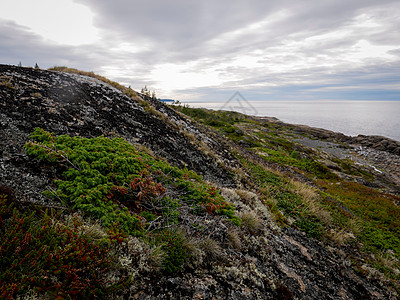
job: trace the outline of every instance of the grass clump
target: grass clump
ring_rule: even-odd
[[[2,76],[0,78],[0,87],[3,86],[8,88],[13,89],[14,87],[12,83],[12,77]]]
[[[162,271],[167,274],[173,273],[182,270],[184,263],[191,257],[192,253],[192,246],[186,235],[184,231],[177,228],[170,229],[168,228],[151,235],[150,236],[152,239],[151,243],[161,246],[161,250],[163,250],[165,254],[165,257],[162,264]]]

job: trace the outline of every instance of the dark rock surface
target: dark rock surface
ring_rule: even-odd
[[[353,137],[351,141],[352,143],[361,145],[367,147],[382,151],[388,152],[400,156],[400,141],[393,140],[382,136],[372,136],[358,135],[357,137]]]
[[[16,186],[19,191],[23,187],[38,200],[43,200],[40,193],[49,182],[48,174],[44,170],[38,171],[33,162],[28,162],[22,147],[29,140],[29,135],[37,126],[57,134],[77,135],[90,138],[102,135],[111,137],[120,136],[133,143],[143,144],[171,163],[181,167],[186,166],[202,175],[208,180],[218,182],[222,185],[234,185],[233,180],[227,171],[219,166],[217,158],[205,154],[195,142],[200,140],[215,152],[220,154],[219,160],[234,160],[222,145],[205,137],[200,128],[195,127],[187,120],[157,100],[145,99],[153,107],[153,111],[147,111],[140,103],[140,99],[135,100],[123,95],[120,91],[105,83],[89,77],[79,75],[0,65],[0,80],[9,84],[0,85],[0,143],[1,167],[0,181]],[[16,180],[14,175],[20,173]]]
[[[396,299],[383,281],[355,272],[347,253],[352,253],[352,248],[346,252],[325,246],[320,242],[306,237],[303,233],[293,229],[281,229],[275,225],[263,201],[256,194],[245,201],[235,193],[235,182],[224,165],[235,167],[236,161],[221,141],[214,139],[212,133],[198,126],[161,103],[150,99],[143,99],[151,108],[146,110],[141,99],[131,99],[107,84],[85,76],[0,65],[0,99],[0,183],[13,188],[23,200],[34,202],[47,202],[40,192],[52,186],[53,179],[59,176],[52,168],[27,157],[22,147],[29,139],[29,134],[36,126],[60,134],[76,135],[91,137],[102,135],[123,137],[132,143],[143,144],[175,165],[187,167],[196,171],[231,195],[231,200],[239,212],[251,210],[257,213],[263,223],[263,228],[254,233],[236,230],[234,226],[217,217],[205,221],[206,235],[221,245],[209,252],[197,253],[192,266],[185,272],[170,276],[142,274],[136,276],[126,296],[131,299]],[[322,130],[314,129],[315,137],[331,139],[333,135]],[[370,144],[389,148],[391,144],[375,138]],[[353,140],[339,134],[335,139]],[[364,261],[360,257],[357,262],[362,265]],[[360,144],[370,138],[360,139]]]

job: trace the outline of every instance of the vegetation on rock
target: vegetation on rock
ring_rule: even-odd
[[[354,153],[345,158],[328,154],[329,149],[307,146],[304,140],[319,145],[336,143],[335,151],[350,151],[351,145],[340,142],[348,140],[339,135],[330,136],[316,129],[310,130],[328,137],[329,143],[301,128],[282,123],[274,119],[252,117],[233,112],[215,111],[179,106],[170,107],[93,73],[57,66],[53,72],[38,69],[0,66],[0,94],[2,139],[0,143],[0,278],[0,298],[109,298],[260,299],[390,298],[399,296],[400,254],[399,196],[395,184],[384,168],[380,171],[353,161]]]
[[[340,178],[335,171],[328,168],[320,162],[321,158],[317,152],[311,152],[292,141],[294,134],[291,130],[280,124],[264,122],[248,116],[233,112],[221,111],[213,111],[185,106],[175,106],[176,109],[213,128],[230,140],[246,147],[254,155],[241,156],[241,161],[255,182],[260,194],[263,195],[266,203],[274,214],[278,224],[286,226],[295,226],[314,238],[332,240],[337,243],[355,245],[355,241],[352,237],[357,238],[364,252],[373,254],[369,258],[369,262],[392,278],[400,279],[400,273],[398,272],[400,256],[400,224],[398,224],[400,209],[396,204],[400,200],[399,196],[389,194],[366,186],[356,182],[349,182]],[[374,175],[363,169],[355,168],[353,162],[347,159],[337,159],[331,159],[337,164],[340,171],[351,176],[357,176],[370,180],[374,180]],[[312,182],[313,188],[290,179],[293,173],[304,178],[307,183]],[[391,258],[390,268],[385,264],[383,259],[375,259],[374,256]]]
[[[33,291],[39,294],[46,294],[53,298],[63,299],[68,298],[90,298],[102,296],[126,283],[128,279],[123,277],[116,282],[111,284],[106,277],[107,271],[112,268],[116,258],[110,254],[113,244],[112,235],[96,237],[96,235],[85,229],[85,224],[79,215],[72,216],[68,221],[57,215],[52,217],[49,211],[37,209],[32,212],[15,208],[8,200],[8,195],[2,194],[0,198],[0,297],[7,299]]]

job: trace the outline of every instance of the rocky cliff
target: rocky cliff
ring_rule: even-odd
[[[399,288],[399,229],[397,221],[387,220],[398,214],[397,177],[383,168],[378,168],[355,148],[363,144],[364,151],[383,151],[395,163],[399,155],[397,142],[375,137],[347,137],[314,129],[289,126],[273,120],[263,120],[226,112],[212,112],[181,107],[172,108],[158,101],[131,91],[127,93],[106,82],[86,75],[0,65],[0,230],[3,234],[0,242],[3,260],[0,264],[0,283],[0,295],[5,298],[32,297],[159,299],[397,299]],[[134,166],[122,180],[116,173],[101,183],[103,194],[91,202],[98,185],[87,180],[95,170],[105,179],[109,173],[82,159],[97,151],[98,143],[108,143],[112,139],[119,142],[116,148],[108,148],[106,155],[110,161],[112,153],[130,154],[124,163]],[[41,245],[34,235],[50,228],[66,239],[50,239],[49,246]],[[45,258],[37,274],[28,274],[34,263],[33,252]],[[69,189],[62,186],[76,173],[75,179],[91,186],[86,190],[80,185]],[[121,216],[134,224],[129,228],[114,220],[111,214]],[[316,138],[333,146],[318,147],[308,143]],[[64,249],[81,246],[84,242],[86,246],[72,254]],[[74,141],[79,141],[79,148],[64,145]],[[333,155],[333,148],[349,156]],[[34,218],[26,215],[28,210],[36,213]],[[388,215],[372,214],[380,209]],[[41,128],[41,133],[31,134],[36,128]],[[84,265],[73,265],[81,259]],[[75,262],[69,262],[67,257],[74,257]],[[32,225],[44,223],[34,230]],[[91,268],[83,272],[86,263]],[[77,138],[69,140],[61,135]]]

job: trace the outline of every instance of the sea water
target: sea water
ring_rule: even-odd
[[[191,107],[201,107],[219,110],[220,109],[236,111],[252,115],[274,117],[286,123],[298,124],[302,124],[343,133],[352,136],[356,136],[360,134],[367,135],[380,135],[400,141],[400,101],[292,101],[248,101],[239,99],[239,101],[231,101],[230,103],[194,102],[184,102]]]

